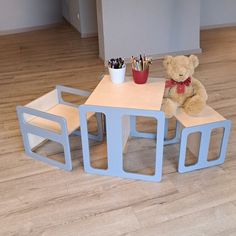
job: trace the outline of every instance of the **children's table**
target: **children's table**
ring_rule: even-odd
[[[109,76],[106,74],[84,104],[80,106],[81,135],[82,139],[83,154],[84,168],[86,172],[94,174],[117,176],[120,177],[150,181],[160,181],[162,174],[163,148],[164,140],[165,118],[164,113],[160,110],[165,87],[165,80],[162,78],[149,78],[146,84],[135,84],[132,77],[126,77],[125,82],[121,84],[113,84]],[[123,165],[123,151],[130,136],[135,137],[154,138],[156,143],[155,162],[155,170],[153,175],[147,175],[143,174],[126,172]],[[90,156],[89,141],[88,126],[86,117],[89,112],[99,113],[103,114],[105,118],[107,141],[107,159],[108,165],[107,169],[98,169],[91,166]],[[157,119],[157,124],[155,134],[137,131],[136,128],[136,116],[151,117]]]

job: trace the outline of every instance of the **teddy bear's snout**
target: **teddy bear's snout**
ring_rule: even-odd
[[[180,78],[185,77],[185,76],[187,72],[185,68],[184,68],[180,69],[180,70],[178,74]]]

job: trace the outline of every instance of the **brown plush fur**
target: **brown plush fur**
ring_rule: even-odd
[[[185,93],[177,93],[177,86],[170,88],[165,89],[164,97],[162,105],[162,111],[164,111],[167,118],[170,118],[175,115],[178,107],[182,107],[187,114],[191,115],[195,115],[202,111],[205,105],[206,105],[207,95],[206,91],[204,87],[199,80],[193,78],[195,68],[199,65],[198,58],[192,54],[190,57],[184,56],[178,56],[174,57],[170,56],[166,56],[163,62],[163,64],[166,70],[167,79],[172,79],[178,82],[185,81],[189,76],[193,80],[189,86],[185,86]]]

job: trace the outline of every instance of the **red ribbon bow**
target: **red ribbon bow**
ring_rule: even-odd
[[[168,80],[166,80],[165,87],[167,88],[171,88],[177,85],[177,93],[180,94],[185,92],[185,86],[189,86],[191,83],[191,77],[188,77],[185,81],[179,82],[176,81],[172,79]]]

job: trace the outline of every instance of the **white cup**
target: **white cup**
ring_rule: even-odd
[[[109,66],[109,71],[110,77],[113,83],[118,84],[123,83],[125,79],[126,65],[125,67],[118,69],[110,68]]]

